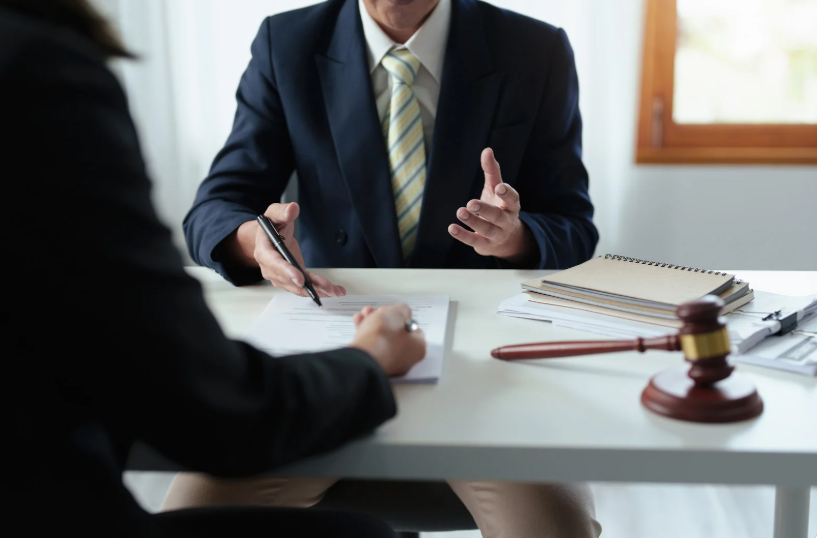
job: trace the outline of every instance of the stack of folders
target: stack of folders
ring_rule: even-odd
[[[701,298],[706,295],[718,295],[725,303],[722,313],[727,313],[752,301],[754,295],[749,283],[736,279],[734,275],[724,273],[632,259],[619,256],[608,255],[592,259],[572,268],[549,276],[523,283],[522,287],[530,293],[530,300],[547,304],[572,308],[618,317],[673,327],[680,327],[680,322],[675,315],[675,311],[680,304]]]
[[[618,338],[661,336],[681,327],[681,323],[674,315],[675,308],[682,303],[710,294],[717,294],[726,302],[721,314],[725,314],[735,360],[817,376],[817,296],[790,297],[764,292],[755,292],[745,283],[726,273],[689,268],[608,255],[555,274],[523,283],[525,292],[501,302],[497,313],[513,317],[551,322],[555,325]],[[785,319],[797,318],[797,327],[779,338]]]

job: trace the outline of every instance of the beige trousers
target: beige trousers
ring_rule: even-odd
[[[601,525],[596,521],[593,498],[588,486],[584,484],[543,484],[449,481],[450,486],[473,516],[484,538],[597,538],[601,533]],[[338,480],[330,478],[288,478],[267,475],[239,480],[224,480],[197,473],[180,473],[173,479],[161,511],[217,505],[258,505],[274,507],[311,507],[320,502],[326,493]]]

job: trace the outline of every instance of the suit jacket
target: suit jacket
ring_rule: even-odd
[[[321,4],[267,18],[252,46],[253,57],[237,89],[238,106],[232,133],[202,185],[184,224],[189,253],[198,263],[214,268],[240,285],[260,278],[260,271],[231,266],[219,253],[218,244],[239,226],[278,201],[293,170],[297,170],[301,208],[298,224],[300,245],[308,267],[404,267],[401,250],[385,143],[376,109],[357,0],[332,0]],[[479,156],[484,147],[493,147],[505,180],[519,191],[523,210],[520,217],[532,232],[539,249],[527,268],[566,268],[589,259],[599,238],[592,222],[593,208],[588,193],[588,176],[581,159],[581,121],[578,105],[578,84],[572,51],[562,29],[474,0],[454,0],[439,103],[428,163],[429,170],[415,250],[407,266],[421,268],[478,268],[511,267],[499,259],[482,257],[450,236],[446,227],[456,220],[456,210],[480,195],[484,182]]]
[[[334,447],[377,426],[396,413],[389,381],[369,355],[355,349],[274,359],[245,344],[226,339],[204,302],[200,285],[185,272],[168,230],[158,221],[150,202],[150,188],[123,92],[95,46],[74,33],[0,8],[0,113],[4,144],[0,145],[4,187],[3,210],[5,289],[2,304],[3,354],[4,436],[4,524],[35,536],[78,531],[84,536],[158,536],[151,518],[140,509],[122,484],[121,472],[132,443],[140,439],[185,467],[218,475],[237,476],[261,472]]]

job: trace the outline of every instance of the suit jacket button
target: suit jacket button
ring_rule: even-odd
[[[341,229],[337,232],[336,237],[336,243],[342,246],[346,245],[348,238],[346,232],[342,229]]]

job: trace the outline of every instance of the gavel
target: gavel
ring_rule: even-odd
[[[494,349],[491,354],[495,358],[506,361],[556,358],[627,351],[643,352],[647,350],[682,351],[692,367],[669,369],[653,377],[641,397],[642,404],[656,413],[678,419],[699,422],[732,422],[756,417],[763,411],[763,403],[751,382],[744,376],[734,373],[734,367],[726,360],[731,348],[726,325],[719,316],[724,304],[719,297],[711,295],[680,305],[675,313],[683,323],[679,333],[658,337],[629,340],[548,342],[507,346]]]

